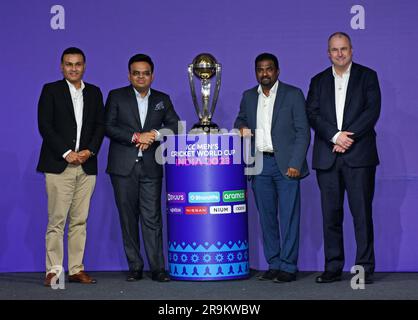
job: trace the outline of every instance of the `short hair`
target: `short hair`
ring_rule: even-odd
[[[65,49],[62,54],[61,57],[61,63],[63,63],[64,55],[69,54],[78,54],[82,55],[84,63],[85,61],[86,63],[86,58],[84,52],[80,49],[76,47],[68,47],[70,48]]]
[[[352,47],[352,44],[350,36],[347,33],[339,31],[337,32],[335,32],[329,36],[328,41],[328,46],[329,48],[329,43],[332,38],[336,36],[343,37],[347,38],[349,42],[350,47]]]
[[[276,56],[270,53],[262,53],[258,55],[255,60],[255,68],[257,68],[257,64],[261,61],[269,60],[273,61],[274,65],[275,65],[276,69],[279,69],[279,64],[278,60]]]
[[[128,65],[128,69],[130,72],[130,67],[133,63],[138,62],[145,62],[149,64],[151,68],[151,73],[153,73],[154,69],[154,64],[152,60],[148,55],[142,54],[136,54],[129,59]]]

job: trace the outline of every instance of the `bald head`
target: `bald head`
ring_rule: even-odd
[[[349,67],[352,61],[352,57],[353,53],[350,37],[346,34],[342,32],[336,32],[329,37],[328,42],[328,55],[334,67],[337,74],[342,75]]]
[[[331,34],[328,39],[328,51],[330,48],[331,39],[332,41],[335,38],[345,38],[348,42],[350,46],[350,48],[352,48],[352,44],[350,36],[346,33],[342,32],[336,32],[332,34]]]

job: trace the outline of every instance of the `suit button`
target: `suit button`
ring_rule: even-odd
[[[76,140],[74,139],[71,141],[76,142]]]

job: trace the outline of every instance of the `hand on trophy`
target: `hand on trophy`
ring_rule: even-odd
[[[244,127],[240,128],[240,135],[243,137],[250,137],[254,135],[252,134],[250,129],[247,127]]]

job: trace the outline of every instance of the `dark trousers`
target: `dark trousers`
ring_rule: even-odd
[[[270,269],[277,269],[291,273],[297,272],[297,264],[299,244],[300,204],[300,199],[299,180],[295,179],[290,179],[282,175],[273,156],[263,156],[263,171],[258,175],[254,176],[252,185],[260,220],[263,237],[263,242],[264,254]]]
[[[139,231],[139,222],[141,226],[144,245],[151,271],[157,271],[164,270],[164,261],[162,241],[162,227],[161,198],[162,178],[147,178],[143,168],[143,161],[141,158],[135,165],[130,175],[126,176],[111,175],[111,181],[113,186],[116,203],[118,208],[125,252],[130,270],[135,271],[143,270],[144,262],[140,252]]]
[[[375,267],[374,244],[372,213],[372,203],[374,194],[376,166],[355,168],[347,166],[342,156],[338,156],[334,165],[328,170],[317,170],[317,178],[321,193],[321,198],[323,222],[325,264],[325,271],[339,272],[343,270],[344,264],[343,223],[344,211],[343,213],[344,195],[347,191],[348,201],[354,224],[357,247],[355,264],[363,266],[366,272],[374,272]]]

